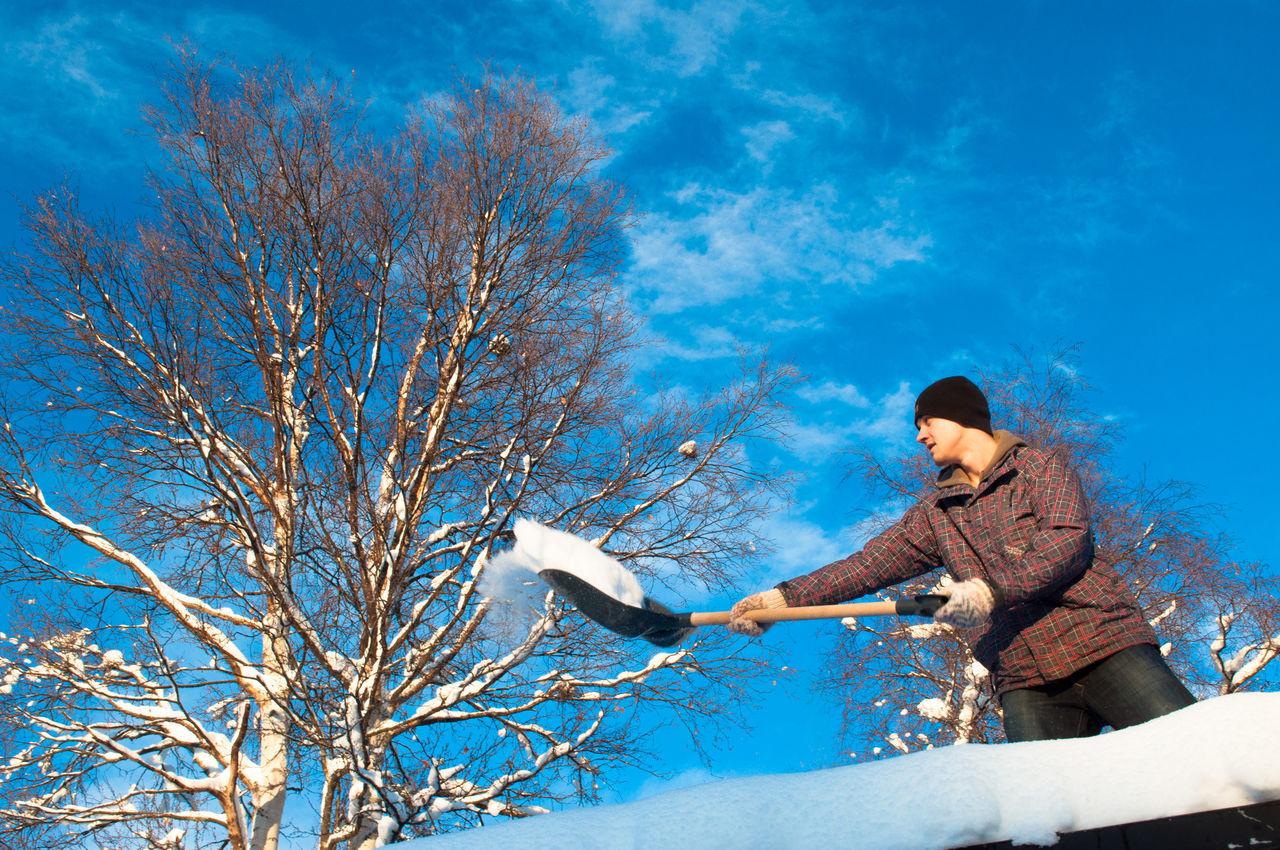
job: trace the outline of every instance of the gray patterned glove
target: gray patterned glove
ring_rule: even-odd
[[[781,591],[775,588],[750,595],[735,603],[730,612],[730,620],[727,626],[731,632],[751,637],[760,637],[773,623],[758,623],[744,616],[745,612],[762,609],[775,609],[789,607]]]
[[[935,612],[934,617],[936,621],[964,628],[978,627],[989,619],[995,606],[995,596],[990,586],[982,578],[960,581],[942,590],[949,595],[949,601]]]

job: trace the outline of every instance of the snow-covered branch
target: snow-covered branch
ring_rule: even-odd
[[[1229,657],[1224,657],[1229,637],[1238,617],[1237,612],[1223,612],[1216,617],[1217,632],[1210,644],[1209,650],[1215,670],[1219,673],[1218,694],[1223,695],[1238,691],[1280,655],[1280,632],[1254,640],[1242,642]]]

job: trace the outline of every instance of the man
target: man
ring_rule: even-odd
[[[1094,559],[1094,542],[1084,493],[1077,475],[1057,454],[1030,447],[1008,431],[992,431],[988,403],[978,386],[957,375],[935,382],[918,395],[914,417],[918,439],[941,470],[935,491],[918,501],[900,520],[853,555],[739,601],[733,608],[730,630],[757,637],[764,629],[742,614],[752,609],[827,604],[855,599],[944,565],[953,578],[947,601],[934,618],[965,630],[975,657],[992,672],[1003,713],[1006,736],[1010,742],[1083,736],[1140,723],[1195,702],[1158,653],[1156,636],[1119,574],[1109,565]]]

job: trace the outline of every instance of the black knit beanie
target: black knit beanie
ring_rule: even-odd
[[[936,417],[956,422],[963,426],[978,429],[992,434],[991,419],[987,399],[977,385],[963,376],[951,376],[934,382],[923,390],[916,400],[913,421],[917,425],[922,417]]]

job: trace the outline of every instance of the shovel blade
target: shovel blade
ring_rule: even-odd
[[[659,603],[646,598],[643,607],[629,605],[602,591],[590,583],[569,572],[555,569],[545,569],[538,572],[540,576],[585,616],[607,629],[625,637],[639,637],[661,647],[671,647],[681,642],[694,628],[689,621],[689,615],[674,612]]]

